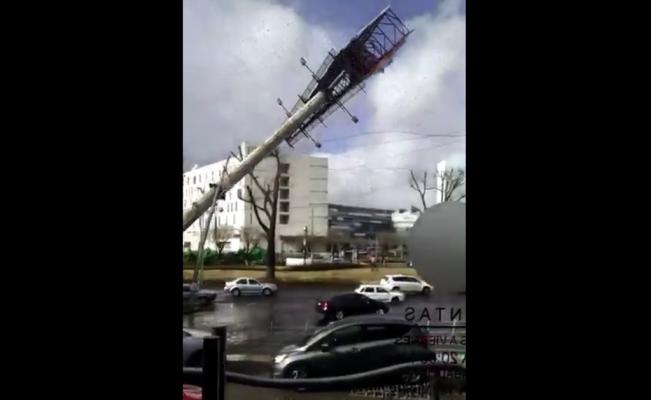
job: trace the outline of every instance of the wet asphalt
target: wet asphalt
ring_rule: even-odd
[[[271,376],[273,356],[283,347],[290,344],[295,344],[323,324],[321,317],[315,310],[315,302],[319,299],[328,298],[338,294],[350,292],[356,289],[356,285],[305,285],[280,286],[278,292],[270,297],[243,297],[235,298],[222,290],[223,286],[207,288],[220,291],[216,302],[208,309],[185,315],[183,319],[183,327],[209,331],[216,325],[227,325],[227,370],[254,375]],[[449,325],[450,311],[457,313],[462,310],[460,320],[465,323],[465,306],[466,300],[464,295],[445,295],[438,293],[433,293],[428,296],[416,295],[408,295],[404,302],[390,305],[389,315],[413,318],[420,324]],[[226,384],[226,399],[250,398],[284,400],[304,400],[394,398],[429,399],[429,395],[417,396],[413,394],[393,396],[373,388],[366,388],[371,391],[344,391],[313,393],[303,393],[292,390],[284,390],[233,384]],[[465,396],[451,395],[443,395],[441,399],[465,399]],[[442,308],[440,320],[437,307]]]
[[[319,299],[329,298],[337,294],[351,292],[357,287],[344,285],[330,286],[312,284],[302,285],[280,286],[278,292],[270,297],[234,297],[222,290],[223,286],[209,288],[219,291],[218,298],[211,308],[183,316],[183,327],[209,331],[213,327],[219,325],[227,325],[227,352],[229,360],[251,360],[255,362],[264,362],[271,359],[284,346],[297,343],[323,324],[320,320],[322,316],[315,311],[315,302]],[[465,321],[465,295],[447,295],[433,293],[428,296],[418,295],[408,295],[404,302],[396,304],[389,304],[390,310],[388,314],[408,318],[414,318],[419,324],[448,324],[450,320],[450,311],[458,313],[461,308],[461,321]]]

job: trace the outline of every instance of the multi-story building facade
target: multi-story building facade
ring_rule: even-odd
[[[285,152],[281,152],[279,196],[276,226],[276,252],[288,252],[300,251],[304,236],[326,237],[328,230],[328,216],[327,195],[328,159]],[[251,177],[247,175],[230,189],[223,200],[218,200],[211,226],[233,231],[224,251],[236,251],[244,247],[242,236],[242,229],[249,226],[263,234],[252,205],[241,198],[248,199],[247,187],[251,188],[257,205],[264,207],[262,193]],[[226,164],[226,159],[203,167],[196,167],[184,174],[183,208],[187,209],[207,191],[210,184],[218,182]],[[276,159],[269,157],[259,163],[254,170],[254,174],[263,186],[272,185],[276,167]],[[184,232],[184,246],[196,251],[199,242],[201,229],[207,221],[208,211]],[[242,143],[240,147],[241,154],[245,157],[255,148],[247,143]],[[228,162],[228,170],[231,171],[241,163],[232,156]],[[206,242],[206,247],[216,248],[214,241],[209,238]],[[263,223],[268,224],[268,220],[262,211],[260,213]],[[266,247],[264,238],[260,245]]]

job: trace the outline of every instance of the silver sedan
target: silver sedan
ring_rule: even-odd
[[[231,293],[233,296],[237,297],[241,295],[259,295],[270,296],[278,291],[277,285],[270,283],[262,283],[252,278],[246,277],[242,277],[225,283],[224,291]]]

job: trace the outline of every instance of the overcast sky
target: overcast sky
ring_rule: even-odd
[[[338,50],[390,2],[379,0],[337,1],[315,0],[184,0],[183,45],[184,170],[223,159],[243,140],[261,142],[280,126],[286,117],[275,101],[279,96],[290,108],[311,78],[298,61],[303,56],[315,70],[331,48]],[[329,157],[329,202],[391,208],[404,208],[421,203],[408,184],[409,169],[433,171],[438,161],[447,159],[449,164],[465,166],[465,10],[465,1],[442,1],[402,0],[391,7],[413,32],[384,74],[377,74],[367,81],[367,94],[360,93],[346,105],[361,120],[356,125],[341,111],[334,113],[326,122],[328,128],[318,127],[313,134],[324,144],[319,150],[304,139],[294,150],[283,144],[281,150]]]

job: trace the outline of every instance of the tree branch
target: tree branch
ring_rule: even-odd
[[[253,205],[256,209],[257,208],[261,210],[264,210],[264,208],[256,204],[255,198],[254,197],[250,197],[247,199],[241,196],[238,196],[238,198],[246,203]],[[248,196],[252,196],[252,191],[247,193],[250,195]],[[250,189],[250,186],[246,186],[247,190]]]
[[[260,209],[266,212],[266,210],[253,202],[254,207],[253,207],[256,218],[258,222],[265,232],[265,233],[269,231],[269,226],[265,225],[262,221],[262,220],[258,211],[258,209]],[[253,195],[251,187],[247,185],[246,188],[250,198],[253,199]]]

